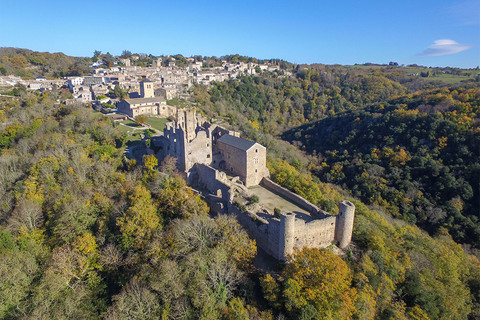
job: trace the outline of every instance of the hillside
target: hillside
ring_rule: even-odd
[[[381,205],[393,215],[417,224],[434,233],[442,226],[448,229],[457,242],[469,243],[478,248],[480,244],[480,225],[478,220],[480,168],[480,89],[468,89],[457,87],[422,91],[388,100],[383,104],[360,110],[350,110],[325,119],[295,128],[283,134],[283,138],[296,144],[311,153],[315,152],[323,162],[315,172],[322,180],[342,185],[366,203]]]
[[[282,141],[295,131],[329,121],[341,139],[340,120],[355,115],[375,134],[379,127],[369,127],[369,114],[393,127],[396,117],[408,127],[445,128],[431,131],[438,144],[417,141],[417,149],[424,145],[432,155],[425,161],[441,167],[442,173],[452,170],[453,186],[470,184],[473,164],[479,158],[461,152],[476,153],[478,92],[473,81],[469,88],[432,88],[436,84],[421,82],[422,90],[412,95],[409,81],[399,82],[384,74],[362,69],[360,73],[344,74],[346,67],[323,67],[324,71],[299,71],[293,79],[271,72],[216,84],[210,88],[199,86],[194,88],[195,103],[208,116],[242,131],[269,148],[268,166],[273,180],[335,214],[338,200],[348,198],[356,204],[356,214],[352,246],[347,251],[308,249],[297,252],[296,259],[275,266],[273,271],[258,270],[252,262],[257,250],[256,244],[233,218],[210,216],[207,204],[187,186],[185,180],[177,174],[172,158],[161,163],[153,156],[146,156],[141,163],[125,156],[127,145],[139,137],[129,136],[107,117],[82,105],[54,106],[60,92],[24,92],[14,97],[0,97],[0,319],[129,319],[134,318],[159,319],[392,319],[476,319],[480,317],[480,262],[452,240],[453,229],[445,222],[428,233],[411,223],[414,219],[393,210],[395,202],[379,202],[375,211],[354,197],[363,195],[341,188],[344,182],[335,180],[336,185],[319,181],[324,169],[333,164],[322,154],[305,152],[308,140]],[[455,189],[463,204],[462,216],[472,208],[461,189]],[[444,103],[426,105],[424,101],[443,101],[437,93],[452,103],[444,110]],[[465,164],[451,160],[456,152]],[[403,158],[392,157],[396,164],[401,164]],[[354,147],[363,150],[364,141]],[[437,133],[448,139],[436,140]]]
[[[273,276],[253,267],[256,245],[236,222],[228,217],[209,218],[207,205],[188,188],[168,161],[158,167],[155,158],[144,158],[145,165],[123,158],[125,137],[108,119],[84,106],[53,107],[53,95],[28,93],[24,100],[5,100],[2,112],[1,147],[0,161],[1,165],[0,288],[0,318],[125,319],[127,314],[148,318],[271,319],[281,314],[289,319],[323,318],[327,314],[334,318],[462,319],[479,315],[480,264],[476,258],[465,254],[443,228],[433,238],[412,225],[384,217],[354,199],[357,211],[354,233],[354,246],[341,258],[326,250],[304,250],[297,254],[297,260],[279,266]],[[269,167],[273,178],[279,183],[300,193],[314,202],[335,203],[344,196],[330,186],[319,182],[280,159],[269,158]],[[301,267],[307,262],[312,268]]]
[[[447,228],[457,241],[477,246],[479,234],[478,207],[479,200],[478,165],[479,81],[462,82],[455,86],[410,77],[407,72],[399,73],[398,68],[351,68],[340,66],[313,66],[308,70],[300,68],[294,79],[266,73],[258,76],[247,76],[238,80],[217,84],[207,92],[197,87],[195,94],[198,101],[204,104],[205,113],[225,117],[244,133],[267,146],[271,152],[287,160],[297,168],[310,171],[324,181],[334,183],[342,186],[367,203],[383,206],[393,215],[417,224],[433,233],[441,226]],[[302,156],[291,146],[285,145],[279,138],[290,142],[308,153]]]
[[[92,71],[89,67],[90,58],[81,58],[68,56],[62,53],[58,53],[38,52],[24,49],[5,47],[0,47],[0,75],[12,75],[19,76],[26,79],[31,79],[37,76],[51,77],[76,76],[86,75]]]

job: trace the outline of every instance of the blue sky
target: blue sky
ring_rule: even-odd
[[[150,53],[155,55],[172,54],[218,56],[235,53],[260,58],[278,58],[297,63],[349,64],[370,62],[375,63],[386,63],[396,61],[401,64],[419,64],[429,66],[475,67],[480,65],[480,0],[450,1],[441,0],[365,1],[302,1],[249,1],[215,1],[109,1],[22,1],[0,0],[0,46],[9,46],[49,52],[61,52],[76,56],[92,56],[94,49],[118,55],[125,49],[140,53]]]

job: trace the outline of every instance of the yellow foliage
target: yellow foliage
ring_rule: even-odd
[[[129,197],[131,205],[124,215],[116,219],[116,221],[123,236],[123,244],[125,248],[133,247],[139,249],[143,248],[151,237],[153,233],[160,225],[160,220],[152,203],[150,193],[146,188],[141,185],[137,185],[134,189],[133,194]]]
[[[400,118],[405,118],[409,117],[416,116],[419,114],[419,110],[417,109],[412,109],[408,110],[404,109],[398,109],[394,111],[395,115]]]
[[[95,237],[90,233],[85,233],[81,236],[80,236],[74,241],[72,245],[74,250],[75,250],[86,256],[90,255],[96,251],[98,247],[96,243]]]
[[[33,201],[39,204],[40,205],[42,204],[44,200],[44,196],[41,192],[40,188],[36,180],[36,178],[32,177],[28,177],[24,182],[25,189],[24,190],[24,195],[26,199]]]
[[[414,320],[430,320],[426,312],[425,312],[417,305],[415,305],[408,313],[408,315],[409,319]]]
[[[447,145],[447,143],[448,137],[441,137],[439,138],[438,138],[436,143],[437,147],[436,145],[437,150],[440,150],[446,147]]]
[[[158,160],[155,155],[151,154],[152,155],[146,155],[143,157],[143,161],[145,166],[148,170],[153,170],[158,164]]]
[[[305,248],[295,254],[295,260],[290,261],[286,267],[282,275],[286,280],[284,294],[287,309],[301,308],[308,303],[314,304],[318,311],[327,318],[338,319],[349,319],[355,311],[355,302],[357,299],[357,293],[355,289],[351,287],[352,274],[347,264],[340,258],[328,250],[324,250]]]
[[[403,166],[407,163],[406,162],[410,161],[411,159],[410,155],[402,148],[399,149],[399,150],[391,155],[391,163],[392,165]]]
[[[249,120],[249,122],[252,126],[254,129],[258,129],[259,127],[259,123],[256,121]]]

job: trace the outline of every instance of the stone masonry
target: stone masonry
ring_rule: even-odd
[[[306,247],[324,248],[335,242],[341,248],[345,248],[350,244],[352,236],[355,208],[351,202],[344,200],[339,203],[339,215],[334,216],[322,210],[298,195],[280,186],[269,179],[269,173],[266,167],[266,148],[258,143],[240,138],[238,133],[210,123],[193,109],[177,109],[176,121],[167,124],[160,142],[159,159],[169,155],[177,158],[178,169],[183,172],[189,184],[202,191],[214,211],[224,214],[233,214],[249,233],[265,251],[276,259],[285,260],[297,250]],[[260,185],[274,194],[304,209],[304,212],[283,212],[279,215],[264,209],[261,213],[243,208],[235,200],[239,195],[250,196],[249,187]]]

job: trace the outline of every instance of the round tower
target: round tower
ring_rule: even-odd
[[[279,241],[279,247],[278,258],[281,260],[286,260],[287,256],[292,255],[294,250],[295,222],[295,213],[287,213],[280,216]]]
[[[346,200],[342,200],[339,205],[339,213],[336,218],[335,238],[338,242],[340,248],[345,248],[350,244],[352,236],[354,219],[355,209],[354,204]]]

